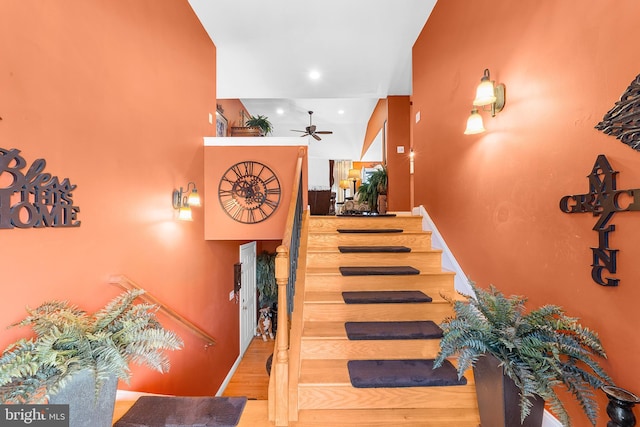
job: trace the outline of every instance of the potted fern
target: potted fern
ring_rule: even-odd
[[[246,120],[245,125],[247,127],[257,127],[261,129],[263,137],[272,133],[273,127],[271,123],[266,116],[258,115],[256,116],[251,116]]]
[[[388,186],[387,168],[384,165],[378,168],[369,176],[368,180],[361,185],[358,189],[358,200],[362,202],[366,202],[370,208],[370,212],[373,213],[386,214],[386,197]]]
[[[457,355],[457,367],[460,378],[468,368],[473,367],[481,422],[483,426],[512,426],[519,425],[540,427],[545,401],[564,426],[572,426],[564,405],[556,393],[556,388],[566,388],[577,400],[591,423],[595,426],[599,408],[593,397],[593,391],[612,381],[595,359],[597,357],[606,358],[606,354],[596,333],[578,324],[578,319],[567,316],[559,306],[550,305],[525,313],[526,298],[519,296],[506,297],[492,285],[487,291],[471,284],[476,297],[465,295],[463,300],[451,301],[456,315],[445,319],[441,325],[443,335],[434,368],[441,365],[446,358]],[[496,385],[485,385],[483,381],[491,367],[497,372],[500,387],[513,388],[515,411],[509,409],[506,400],[510,396]],[[489,403],[496,403],[500,409],[488,407]],[[505,402],[496,396],[505,393]]]
[[[275,261],[276,253],[271,253],[267,251],[263,251],[256,259],[256,279],[257,289],[259,293],[259,304],[260,308],[268,307],[274,309],[277,302],[278,295],[278,288],[275,276]]]
[[[129,363],[133,362],[150,367],[163,373],[169,370],[169,361],[163,350],[176,350],[182,348],[183,342],[174,332],[164,329],[158,321],[155,314],[157,307],[148,303],[134,304],[134,300],[145,291],[135,290],[121,294],[96,313],[91,315],[67,302],[54,301],[45,303],[35,309],[27,309],[28,317],[12,326],[31,326],[36,337],[21,339],[7,347],[0,357],[0,401],[4,404],[15,404],[64,403],[70,405],[70,426],[111,426],[118,378],[128,382],[130,377]],[[91,389],[81,391],[76,388],[87,386]],[[99,401],[100,397],[106,399],[106,403]],[[82,400],[78,401],[69,400],[76,397]]]

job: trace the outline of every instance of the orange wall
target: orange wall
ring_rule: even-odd
[[[289,146],[208,146],[205,149],[205,195],[209,202],[205,209],[205,238],[212,240],[240,240],[248,238],[259,240],[282,240],[290,202],[291,198],[297,159],[300,151],[306,152],[306,147]],[[269,167],[275,174],[280,182],[281,194],[280,203],[274,212],[264,221],[253,224],[245,224],[235,221],[223,210],[218,198],[218,191],[219,181],[227,170],[233,165],[247,160],[258,161]],[[307,177],[306,156],[305,156],[302,175]],[[302,188],[307,188],[306,177],[302,184]]]
[[[4,326],[23,318],[26,304],[33,307],[50,298],[68,300],[88,310],[97,309],[121,291],[106,282],[111,274],[124,274],[217,338],[217,346],[209,349],[180,325],[165,319],[164,325],[177,331],[185,340],[186,349],[171,354],[171,373],[164,375],[136,367],[130,389],[179,394],[214,394],[238,355],[238,308],[227,297],[233,281],[233,263],[238,261],[238,242],[209,242],[204,240],[204,211],[194,210],[194,222],[177,222],[171,203],[172,190],[193,181],[203,188],[203,136],[216,134],[207,117],[216,110],[215,48],[186,1],[137,0],[128,2],[69,0],[55,3],[47,0],[4,1],[0,29],[0,55],[3,65],[0,74],[0,148],[19,148],[29,164],[40,157],[47,161],[46,171],[77,184],[72,198],[79,209],[80,228],[0,229],[0,281],[4,291],[0,303],[1,348],[29,331],[16,328],[4,331]]]
[[[223,107],[224,112],[223,115],[228,121],[228,136],[230,133],[230,128],[234,126],[242,126],[241,121],[241,113],[244,111],[245,119],[249,117],[250,114],[242,102],[238,99],[218,99],[216,103]]]
[[[361,153],[361,158],[363,157],[375,139],[379,132],[383,127],[388,116],[387,111],[387,99],[379,99],[373,111],[368,123]]]
[[[625,212],[614,215],[615,232],[611,234],[610,246],[619,250],[617,277],[622,281],[617,289],[597,286],[590,277],[592,255],[590,248],[598,245],[598,234],[592,230],[596,219],[588,214],[567,215],[559,210],[560,197],[588,192],[587,178],[599,153],[605,154],[618,174],[618,188],[640,188],[640,154],[594,128],[640,71],[640,60],[630,29],[637,27],[640,5],[634,0],[580,2],[576,0],[557,2],[495,0],[489,3],[452,0],[438,2],[413,49],[413,112],[421,112],[422,121],[412,126],[416,155],[416,204],[424,204],[466,273],[483,288],[491,283],[509,294],[528,295],[531,308],[549,303],[563,306],[570,315],[580,317],[583,324],[599,332],[610,359],[604,364],[618,385],[640,393],[640,370],[636,360],[640,350],[640,342],[637,338],[640,265],[635,252],[640,240],[640,212]],[[489,68],[493,79],[506,84],[506,109],[493,119],[484,114],[487,132],[479,135],[462,135],[477,85],[484,69]],[[587,421],[574,404],[571,408],[575,425],[587,425]],[[604,394],[596,392],[601,404],[599,425],[606,425]]]
[[[369,148],[382,128],[387,123],[385,139],[386,144],[385,151],[386,163],[388,167],[389,188],[388,193],[388,210],[405,211],[410,210],[410,185],[409,174],[410,126],[410,98],[406,96],[390,96],[385,99],[380,99],[373,111],[367,126],[362,152],[362,157]],[[401,154],[397,153],[397,146],[404,146],[405,153]]]
[[[392,211],[408,211],[411,209],[410,198],[410,184],[409,163],[410,141],[410,100],[408,96],[389,96],[387,100],[388,109],[387,135],[386,142],[386,155],[389,187],[388,192],[388,209]],[[396,148],[400,146],[404,147],[404,153],[398,153]]]

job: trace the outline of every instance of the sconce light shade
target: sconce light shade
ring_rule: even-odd
[[[180,208],[179,209],[178,219],[184,221],[191,221],[193,220],[192,215],[192,211],[190,207],[188,206],[184,206]]]
[[[494,83],[490,80],[489,71],[488,69],[485,69],[483,77],[481,79],[481,83],[477,87],[476,92],[476,96],[473,102],[473,106],[482,106],[489,105],[496,102],[496,95],[494,89]]]
[[[193,206],[200,207],[201,203],[199,195],[194,184],[194,187],[189,195],[188,200],[188,204],[189,206]]]
[[[351,169],[349,170],[348,179],[351,180],[359,180],[361,176],[361,171],[358,169]]]
[[[178,217],[179,220],[190,221],[192,220],[192,213],[191,206],[201,206],[201,201],[194,182],[189,182],[185,191],[181,186],[179,190],[173,190],[172,199],[173,208],[179,210]],[[189,192],[190,187],[191,191]]]
[[[478,111],[475,107],[471,112],[471,113],[467,120],[466,130],[465,128],[464,134],[476,134],[484,132],[485,130],[482,117],[478,112]]]
[[[485,69],[481,81],[476,90],[476,96],[472,105],[480,107],[490,106],[491,115],[493,117],[504,108],[505,100],[505,84],[496,84],[490,80],[490,73],[488,69]]]

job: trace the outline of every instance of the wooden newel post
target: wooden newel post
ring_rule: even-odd
[[[276,350],[275,361],[276,406],[275,421],[276,426],[288,426],[288,374],[289,370],[288,363],[289,338],[288,317],[287,288],[289,276],[289,258],[288,247],[281,245],[276,248],[275,271],[276,282],[278,286],[278,306]]]

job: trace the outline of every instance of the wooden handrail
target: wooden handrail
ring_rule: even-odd
[[[278,288],[278,315],[274,358],[269,387],[269,419],[274,422],[276,426],[287,426],[289,422],[289,350],[290,346],[289,339],[289,327],[288,286],[290,277],[291,252],[296,224],[296,217],[299,211],[299,195],[302,183],[302,169],[306,150],[301,148],[298,155],[287,216],[282,243],[276,250],[277,254],[275,261],[275,275]]]
[[[298,155],[294,177],[291,200],[289,204],[282,243],[290,250],[296,213],[298,192],[300,191],[303,160],[306,152],[305,148],[300,148]]]
[[[206,343],[205,348],[215,345],[215,338],[185,318],[174,310],[168,307],[137,284],[124,275],[114,275],[109,278],[109,283],[117,285],[126,290],[138,289],[145,292],[139,297],[147,302],[158,306],[161,311],[181,323],[196,335],[203,339]]]

